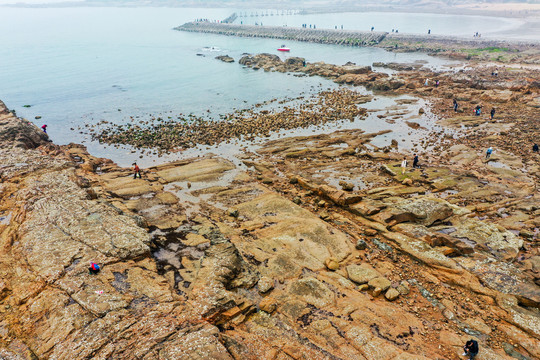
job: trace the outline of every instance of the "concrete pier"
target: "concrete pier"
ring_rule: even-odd
[[[194,32],[209,33],[233,36],[248,37],[257,37],[299,41],[329,44],[334,44],[356,46],[372,46],[381,42],[389,34],[385,32],[368,32],[344,30],[312,29],[285,27],[280,27],[245,25],[202,22],[191,22],[175,28],[175,30]]]
[[[502,48],[506,51],[515,51],[530,47],[538,47],[540,43],[531,41],[514,41],[483,38],[476,38],[452,36],[409,34],[332,29],[316,29],[289,27],[244,25],[225,23],[197,22],[190,22],[175,28],[175,30],[193,32],[208,33],[232,36],[249,37],[257,37],[318,43],[354,46],[378,46],[390,49],[400,49],[408,51],[436,51],[452,48],[458,49],[469,48]]]

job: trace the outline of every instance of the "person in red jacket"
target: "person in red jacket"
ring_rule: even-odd
[[[131,164],[135,167],[133,168],[134,172],[134,179],[138,178],[137,177],[138,174],[139,178],[141,178],[141,176],[140,169],[137,164],[138,163],[135,163]]]

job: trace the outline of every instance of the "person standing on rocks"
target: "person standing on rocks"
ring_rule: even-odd
[[[496,111],[495,108],[492,108],[490,112],[490,120],[493,120],[494,116]]]
[[[489,147],[486,152],[486,160],[489,159],[493,151],[493,148],[491,147]]]
[[[534,152],[538,153],[539,151],[539,145],[536,143],[534,143],[532,148],[533,152]]]
[[[418,168],[420,167],[418,163],[419,163],[419,158],[417,154],[414,154],[413,163],[413,168]]]
[[[453,108],[456,113],[458,110],[458,103],[456,99],[453,99]]]
[[[476,340],[470,339],[472,340],[467,341],[464,347],[464,352],[463,356],[469,356],[469,360],[473,360],[476,356],[478,354],[479,350],[478,342]]]
[[[475,114],[476,116],[480,116],[481,114],[481,110],[482,106],[481,105],[477,105],[475,108]]]
[[[137,163],[136,163],[131,164],[135,167],[133,168],[134,172],[134,179],[138,178],[137,177],[137,174],[141,179],[141,175],[139,165],[138,167]]]
[[[407,161],[406,158],[404,158],[401,164],[402,172],[402,174],[405,174],[406,169],[407,165]]]

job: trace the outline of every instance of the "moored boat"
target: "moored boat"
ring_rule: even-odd
[[[289,48],[284,45],[281,46],[281,47],[276,50],[284,52],[289,52],[290,50],[290,48]]]

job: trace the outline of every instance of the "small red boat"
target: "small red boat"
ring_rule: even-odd
[[[290,50],[290,48],[289,48],[284,45],[281,46],[281,47],[276,50],[284,52],[289,52]]]

